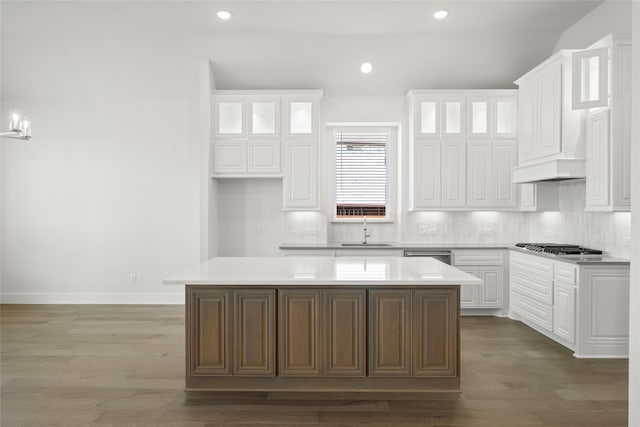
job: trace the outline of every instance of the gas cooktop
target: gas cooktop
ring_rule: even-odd
[[[585,248],[578,245],[549,243],[518,243],[514,246],[537,252],[542,252],[557,255],[600,255],[604,252],[600,250]]]

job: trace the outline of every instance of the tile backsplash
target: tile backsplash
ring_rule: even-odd
[[[418,243],[460,243],[465,242],[486,243],[548,242],[579,244],[584,246],[603,250],[609,255],[630,258],[630,213],[585,212],[585,180],[559,182],[560,211],[556,212],[439,212],[405,212],[400,215],[400,221],[392,223],[369,222],[368,229],[372,232],[369,241],[396,241]],[[362,237],[362,223],[333,223],[328,221],[328,215],[320,212],[292,212],[285,215],[285,242],[294,243],[334,241],[359,241]]]
[[[603,250],[609,255],[630,258],[631,230],[630,218],[632,213],[626,212],[609,213],[605,212],[585,212],[585,180],[559,182],[560,208],[559,212],[528,213],[529,235],[529,240],[579,244],[583,246]]]

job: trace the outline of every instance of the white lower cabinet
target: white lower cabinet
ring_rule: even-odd
[[[475,285],[462,285],[460,291],[460,308],[474,308],[478,307],[478,290],[479,286]],[[471,267],[466,267],[456,266],[461,270],[475,277],[479,277],[477,268]]]
[[[453,251],[454,265],[455,267],[473,276],[483,280],[483,285],[461,286],[461,308],[501,309],[504,305],[505,274],[504,269],[504,251],[492,249],[476,249],[478,250],[465,249]]]
[[[514,251],[510,252],[510,315],[552,339],[574,351],[575,357],[628,357],[629,299],[629,264],[575,264]]]
[[[561,282],[556,282],[554,286],[553,324],[553,333],[559,336],[569,342],[575,344],[575,339],[576,291],[575,286],[564,284]]]

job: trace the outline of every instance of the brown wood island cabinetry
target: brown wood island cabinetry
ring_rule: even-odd
[[[186,285],[187,368],[186,373],[187,391],[249,390],[258,391],[336,391],[340,392],[393,391],[458,391],[460,383],[459,364],[459,285],[445,285],[422,287],[391,286],[299,287],[258,286]]]

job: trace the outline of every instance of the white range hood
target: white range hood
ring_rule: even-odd
[[[559,181],[585,178],[586,173],[585,159],[556,158],[535,163],[529,163],[512,168],[512,183],[531,183],[549,181]]]

